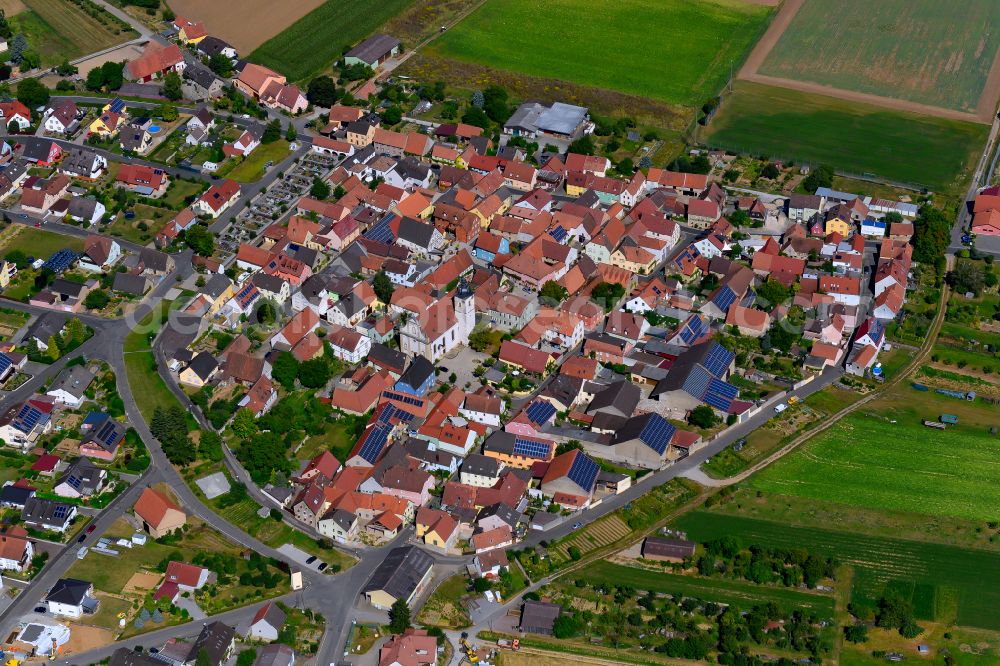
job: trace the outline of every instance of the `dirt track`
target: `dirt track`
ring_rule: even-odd
[[[829,96],[848,101],[869,104],[899,111],[968,122],[991,123],[1000,94],[1000,49],[997,54],[982,93],[975,113],[964,112],[905,100],[858,92],[810,82],[778,77],[765,76],[759,73],[759,69],[806,0],[785,0],[766,32],[755,46],[738,74],[738,79],[809,93]]]

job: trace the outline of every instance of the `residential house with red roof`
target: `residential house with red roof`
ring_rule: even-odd
[[[141,83],[145,83],[165,75],[169,72],[183,73],[186,65],[183,55],[179,47],[175,44],[163,45],[151,39],[147,44],[141,55],[126,64],[122,74],[127,80]]]
[[[162,169],[141,164],[122,164],[119,168],[115,184],[138,194],[152,198],[159,198],[165,193],[169,183],[169,175]]]
[[[192,208],[197,214],[217,218],[238,200],[240,193],[240,185],[233,179],[224,179],[214,184],[192,204]]]

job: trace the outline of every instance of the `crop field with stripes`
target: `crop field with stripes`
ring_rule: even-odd
[[[702,542],[730,535],[739,538],[744,545],[758,544],[771,547],[804,548],[817,555],[833,557],[854,568],[852,601],[871,604],[889,587],[900,591],[911,599],[918,619],[951,622],[970,627],[1000,630],[1000,615],[995,610],[1000,607],[1000,553],[908,540],[877,537],[817,528],[794,527],[775,522],[697,511],[684,515],[672,525],[688,532],[689,538]]]
[[[587,526],[553,547],[551,555],[554,564],[560,564],[570,559],[569,548],[575,545],[583,555],[597,549],[620,541],[632,531],[617,515],[611,515]]]

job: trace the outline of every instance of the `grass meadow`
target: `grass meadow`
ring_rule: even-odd
[[[285,75],[289,81],[297,82],[304,81],[325,71],[350,48],[373,32],[381,25],[409,6],[413,0],[329,0],[307,14],[280,33],[263,43],[248,56],[249,60],[269,67]]]
[[[820,555],[833,557],[854,568],[852,600],[872,604],[889,585],[911,598],[917,619],[954,622],[960,625],[995,630],[1000,628],[1000,616],[994,611],[1000,603],[1000,553],[956,547],[944,544],[871,536],[816,527],[801,527],[775,522],[701,511],[686,514],[673,523],[675,527],[685,530],[692,539],[704,541],[725,536],[737,536],[745,545],[756,544],[776,547],[803,548]]]
[[[822,84],[842,89],[900,99],[964,111],[975,111],[1000,44],[1000,4],[992,0],[966,0],[961,3],[961,20],[956,20],[955,5],[937,0],[883,0],[873,3],[868,0],[806,0],[758,70],[761,74]],[[831,33],[830,16],[837,16],[837,30]]]
[[[828,164],[841,171],[859,174],[872,174],[896,181],[924,186],[936,191],[957,192],[970,177],[989,129],[984,125],[897,112],[829,97],[747,82],[737,81],[734,94],[729,95],[701,138],[707,145],[744,153],[750,153],[814,164]]]
[[[762,32],[772,8],[733,0],[625,0],[597,3],[586,0],[551,0],[543,4],[535,0],[491,0],[427,47],[433,55],[538,77],[544,77],[646,97],[684,106],[700,105],[718,93],[730,74],[730,67],[738,68],[753,42]]]
[[[79,252],[83,251],[84,243],[83,239],[25,226],[12,227],[11,237],[0,245],[0,254],[4,255],[16,250],[22,251],[30,257],[47,259],[58,250],[69,249]]]

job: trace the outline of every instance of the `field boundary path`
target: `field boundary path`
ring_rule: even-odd
[[[896,377],[882,385],[880,389],[874,391],[829,417],[827,421],[815,428],[803,433],[780,449],[736,475],[725,479],[713,479],[697,468],[697,473],[686,477],[699,483],[712,487],[723,487],[732,485],[740,482],[786,455],[802,444],[828,429],[846,416],[883,395],[886,391],[907,379],[910,375],[930,353],[943,323],[950,290],[946,282],[942,287],[942,291],[940,307],[922,346],[918,352]],[[947,258],[947,266],[950,271],[954,258],[951,254]]]
[[[786,0],[761,38],[754,47],[738,73],[739,79],[761,84],[832,97],[847,101],[869,104],[894,110],[947,119],[985,124],[991,121],[1000,92],[1000,48],[997,53],[982,91],[975,112],[966,112],[884,96],[848,90],[812,82],[760,74],[759,70],[806,0]]]

